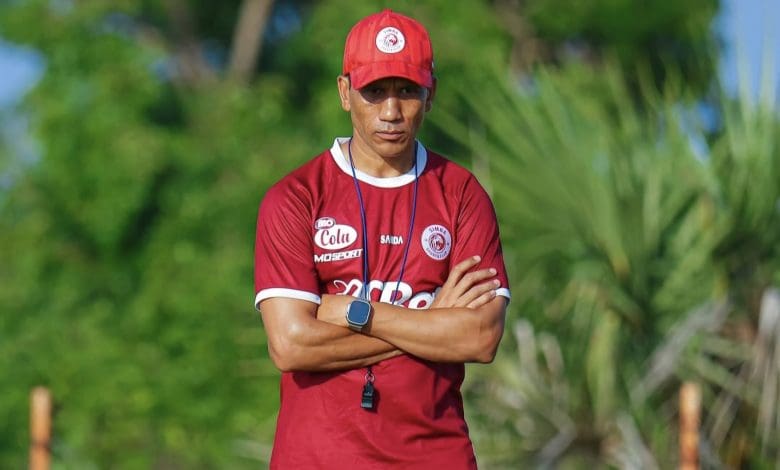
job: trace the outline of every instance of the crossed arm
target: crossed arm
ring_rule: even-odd
[[[347,296],[323,295],[320,306],[307,301],[285,298],[270,298],[261,302],[260,308],[268,339],[269,354],[276,366],[283,371],[317,371],[340,370],[362,367],[406,353],[428,360],[440,362],[491,362],[503,334],[506,300],[495,295],[499,286],[493,269],[470,271],[479,261],[479,257],[472,257],[455,266],[436,297],[430,309],[424,312],[372,301],[374,312],[370,327],[362,333],[356,333],[347,328],[345,317],[346,307],[354,298]]]

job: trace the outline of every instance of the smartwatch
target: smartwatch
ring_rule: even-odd
[[[357,332],[362,332],[369,322],[372,314],[372,307],[369,301],[359,299],[355,299],[347,306],[346,313],[346,320],[350,329]]]

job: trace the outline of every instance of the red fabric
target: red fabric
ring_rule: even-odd
[[[428,33],[420,23],[413,19],[387,9],[363,19],[354,26],[348,35],[345,46],[343,62],[343,74],[350,76],[352,86],[358,89],[376,80],[387,77],[402,77],[407,78],[427,88],[433,86],[433,51]]]
[[[477,468],[464,417],[460,388],[464,375],[464,364],[435,363],[410,356],[402,356],[376,364],[373,369],[379,398],[374,412],[359,407],[366,369],[329,373],[282,373],[281,404],[272,459],[272,468],[442,468],[450,470]],[[503,288],[508,286],[493,207],[486,193],[469,172],[436,154],[422,151],[422,159],[428,158],[419,179],[416,217],[412,239],[407,241],[414,183],[409,182],[395,187],[380,187],[360,181],[366,209],[369,242],[370,292],[372,300],[388,299],[398,278],[406,243],[411,243],[402,286],[404,306],[427,309],[454,264],[474,254],[482,255],[481,267],[496,267]],[[259,212],[255,262],[256,293],[275,297],[274,289],[289,289],[280,295],[296,298],[319,297],[320,293],[359,295],[362,279],[362,257],[333,260],[333,254],[353,252],[363,247],[359,206],[353,183],[337,144],[271,187],[264,199]],[[442,226],[451,236],[450,246],[430,235],[440,232]],[[498,293],[509,297],[508,288]]]

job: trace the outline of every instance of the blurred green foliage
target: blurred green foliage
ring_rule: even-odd
[[[717,112],[722,120],[718,129],[707,129],[686,99],[686,87],[669,87],[662,92],[646,85],[641,105],[635,103],[617,66],[594,70],[573,64],[554,73],[538,73],[531,84],[521,85],[496,75],[479,91],[464,89],[460,94],[471,103],[474,118],[466,124],[449,118],[439,122],[483,163],[501,219],[504,243],[511,248],[513,311],[521,315],[506,338],[493,372],[475,366],[467,392],[475,422],[487,427],[476,434],[487,463],[503,469],[522,461],[543,468],[583,468],[588,465],[624,468],[675,468],[678,440],[676,432],[677,394],[681,382],[692,379],[703,387],[702,460],[709,466],[769,468],[780,455],[778,416],[780,373],[780,292],[778,288],[780,228],[780,153],[778,108],[769,94],[756,103],[720,97]],[[496,426],[504,432],[487,432]]]
[[[29,391],[36,384],[51,387],[56,402],[54,460],[62,468],[254,468],[268,459],[278,399],[278,374],[267,357],[263,328],[252,306],[252,247],[257,206],[268,185],[351,130],[334,90],[346,34],[356,20],[387,5],[420,19],[432,31],[439,82],[437,100],[421,139],[473,169],[492,192],[500,219],[513,292],[506,337],[495,365],[470,368],[466,406],[480,462],[485,468],[618,466],[674,466],[675,391],[681,379],[702,381],[709,413],[704,428],[711,459],[731,466],[768,464],[777,453],[776,410],[771,407],[775,343],[761,314],[767,292],[780,283],[780,239],[777,207],[780,166],[776,109],[711,94],[717,54],[711,23],[718,6],[714,0],[638,2],[480,1],[276,1],[266,25],[256,73],[247,85],[228,79],[225,71],[241,1],[65,1],[26,0],[0,5],[0,36],[35,47],[45,58],[46,73],[16,112],[26,115],[40,152],[37,161],[22,161],[9,144],[0,146],[0,370],[0,468],[25,466]],[[702,96],[709,100],[720,127],[702,128],[693,110]]]

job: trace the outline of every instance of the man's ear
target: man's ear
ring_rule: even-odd
[[[344,75],[339,75],[337,78],[337,83],[342,110],[349,112],[351,110],[349,98],[349,92],[351,87],[349,77]]]
[[[432,86],[428,90],[425,106],[426,113],[432,109],[433,100],[436,92],[437,80],[434,76]]]

